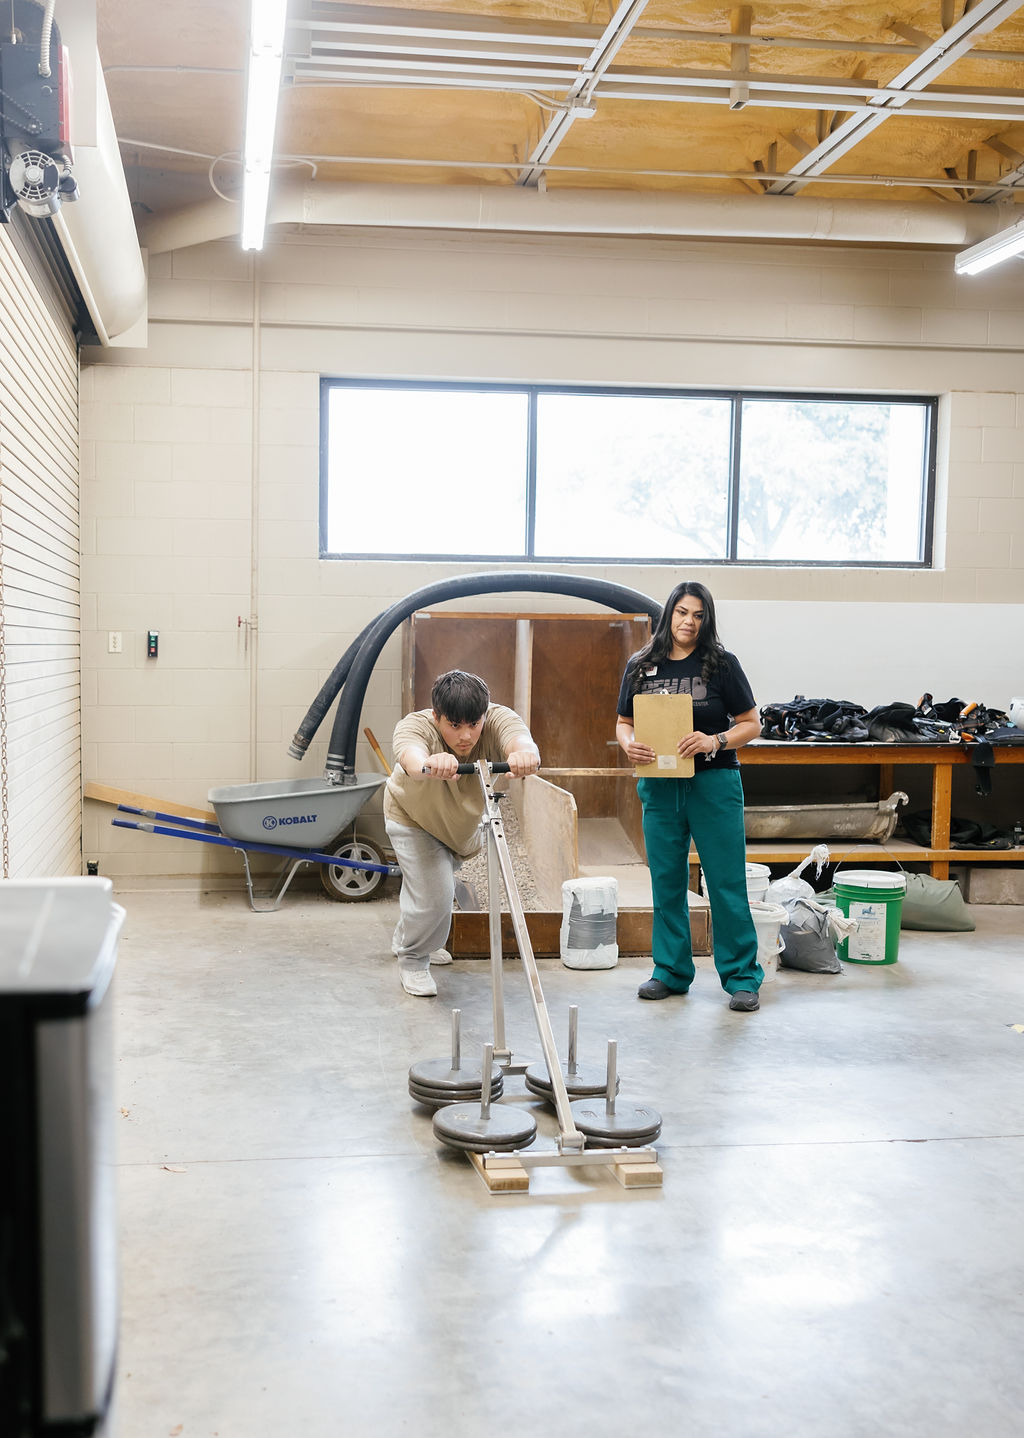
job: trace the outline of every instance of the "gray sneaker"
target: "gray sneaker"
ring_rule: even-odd
[[[757,991],[739,990],[731,995],[728,1006],[730,1010],[742,1012],[752,1012],[759,1009],[759,999]]]
[[[641,999],[658,1000],[677,995],[682,995],[686,991],[674,990],[656,978],[653,977],[640,985],[637,992]]]

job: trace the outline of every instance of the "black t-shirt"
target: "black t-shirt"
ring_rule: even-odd
[[[694,729],[707,734],[717,734],[730,727],[734,715],[753,709],[756,703],[748,681],[736,657],[725,651],[721,656],[721,662],[706,684],[702,677],[702,663],[695,653],[682,660],[664,660],[643,665],[643,676],[634,692],[631,685],[635,662],[631,659],[627,665],[620,689],[617,711],[619,715],[633,719],[633,693],[689,693],[693,701]],[[735,751],[720,749],[712,759],[698,758],[700,768],[739,767]]]

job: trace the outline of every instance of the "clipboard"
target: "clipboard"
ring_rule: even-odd
[[[649,745],[657,755],[653,763],[635,766],[635,776],[653,778],[662,777],[685,778],[694,776],[694,761],[692,757],[682,758],[675,752],[679,739],[693,731],[693,705],[691,694],[679,693],[675,694],[651,694],[635,695],[633,704],[634,732],[638,742]]]

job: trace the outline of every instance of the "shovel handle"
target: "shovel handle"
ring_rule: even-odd
[[[363,733],[387,775],[391,776],[392,770],[381,747],[372,731],[369,727],[364,727]]]

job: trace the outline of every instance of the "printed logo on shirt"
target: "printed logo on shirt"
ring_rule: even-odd
[[[643,694],[665,694],[690,693],[695,704],[707,701],[707,687],[702,677],[661,678],[645,676],[636,692]]]

